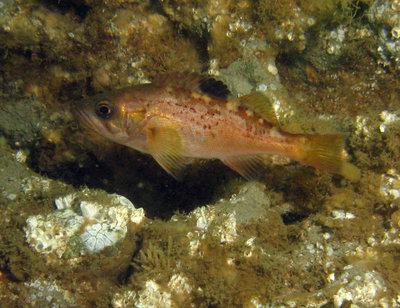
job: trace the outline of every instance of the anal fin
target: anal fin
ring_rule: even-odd
[[[228,157],[221,160],[223,163],[243,176],[245,179],[250,180],[255,178],[264,167],[263,156],[261,155],[252,155],[248,156],[242,156]]]

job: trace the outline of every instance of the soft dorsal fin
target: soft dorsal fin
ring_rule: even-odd
[[[271,124],[278,127],[280,126],[274,110],[272,105],[268,98],[264,94],[260,92],[253,92],[253,93],[243,96],[239,98],[239,102],[250,110],[254,112]]]
[[[183,72],[178,72],[176,73],[164,74],[155,79],[151,84],[158,86],[167,86],[175,88],[184,88],[189,89],[196,90],[209,95],[220,98],[226,98],[230,93],[227,87],[224,83],[204,74]]]

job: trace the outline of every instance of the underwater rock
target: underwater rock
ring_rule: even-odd
[[[68,185],[62,181],[53,180],[35,173],[32,169],[28,167],[29,155],[29,150],[25,149],[12,150],[7,143],[0,146],[0,159],[3,163],[3,167],[0,167],[0,201],[6,204],[11,201],[15,201],[18,205],[23,200],[27,203],[43,198],[52,198],[55,194],[59,194],[64,191],[68,191],[69,189]]]
[[[125,238],[129,228],[137,229],[142,223],[145,217],[144,210],[141,208],[137,210],[129,200],[121,196],[115,195],[111,195],[103,200],[101,204],[92,200],[96,198],[94,194],[84,190],[78,198],[78,194],[72,194],[56,199],[55,202],[57,210],[53,213],[46,215],[48,216],[38,215],[28,217],[25,229],[27,242],[38,252],[44,254],[55,254],[59,258],[69,255],[81,255],[98,252],[109,246],[114,246]]]
[[[393,201],[399,198],[400,198],[400,175],[397,170],[393,169],[391,169],[381,176],[381,184],[380,191],[384,197],[388,199]]]
[[[90,50],[91,55],[89,59],[93,78],[91,85],[96,91],[102,91],[117,87],[119,88],[141,83],[148,83],[155,74],[155,68],[170,71],[194,71],[200,69],[199,56],[194,43],[182,36],[177,35],[171,22],[162,14],[149,10],[150,4],[143,3],[122,8],[109,8],[103,15],[102,8],[96,6],[89,14],[84,25],[89,29],[90,37],[87,39],[97,41],[100,34],[92,29],[101,29],[101,35],[106,40],[104,44],[99,46],[99,50]],[[108,57],[114,53],[116,57]]]
[[[63,14],[49,9],[43,6],[37,5],[33,2],[29,1],[22,3],[18,3],[15,1],[2,1],[2,6],[0,9],[0,38],[7,48],[16,48],[24,46],[35,51],[39,51],[40,45],[51,46],[54,54],[61,54],[66,55],[73,50],[76,50],[76,43],[79,30],[79,24],[75,18],[69,14]]]
[[[285,16],[283,15],[278,17],[277,23],[273,30],[274,40],[286,47],[287,50],[293,50],[302,51],[306,48],[307,40],[307,33],[310,27],[314,26],[316,22],[316,19],[311,12],[306,11],[296,4],[292,3],[284,9],[289,13]]]
[[[27,219],[27,226],[25,230],[28,243],[37,251],[43,253],[55,253],[60,258],[64,253],[67,247],[66,246],[70,239],[79,229],[84,220],[84,219],[78,216],[71,210],[67,210],[53,215],[48,215],[46,218],[41,215],[31,216]]]
[[[249,223],[260,218],[267,214],[267,210],[270,205],[270,201],[263,190],[263,186],[256,183],[248,183],[243,186],[238,193],[234,195],[228,200],[221,200],[212,206],[200,207],[191,212],[189,217],[195,219],[198,230],[191,232],[187,235],[190,240],[190,248],[189,250],[191,254],[203,254],[199,249],[201,239],[210,236],[218,238],[221,244],[234,242],[238,236],[238,227],[243,224]],[[250,212],[247,207],[248,203],[252,204],[252,208]]]
[[[167,291],[164,291],[162,287],[155,282],[150,280],[145,283],[145,288],[138,293],[138,299],[134,302],[134,306],[138,307],[142,307],[163,306],[167,308],[173,307],[172,306],[171,293]]]
[[[37,101],[36,102],[26,99],[22,100],[9,100],[0,103],[0,132],[10,140],[10,141],[19,146],[29,146],[34,142],[35,142],[40,134],[39,115],[34,111],[35,107],[39,105]]]
[[[377,304],[383,307],[392,307],[397,306],[398,302],[382,295],[387,292],[387,288],[383,279],[380,274],[373,270],[371,271],[367,271],[363,268],[357,266],[349,265],[344,268],[343,273],[332,286],[332,288],[340,287],[333,296],[334,307],[341,307],[346,302],[351,301],[353,305],[375,305]],[[335,276],[330,276],[333,281]]]
[[[228,86],[231,90],[233,95],[238,96],[242,96],[250,93],[254,91],[268,91],[266,90],[275,91],[282,90],[282,86],[280,82],[279,77],[275,63],[275,57],[271,56],[268,60],[268,64],[266,68],[258,61],[256,57],[246,57],[238,60],[230,64],[227,68],[220,71],[220,77]]]
[[[382,245],[390,247],[392,245],[400,245],[400,210],[396,210],[391,216],[390,224],[389,228],[385,231],[383,238],[381,242]]]
[[[64,289],[57,284],[57,282],[50,279],[38,278],[38,279],[24,283],[24,287],[25,287],[19,295],[20,297],[20,303],[23,304],[36,307],[76,307],[77,305],[74,299],[74,295],[69,291]]]
[[[242,1],[239,3],[232,3],[231,1],[223,0],[208,2],[185,1],[161,1],[162,8],[172,21],[179,23],[183,27],[194,34],[198,35],[200,37],[207,37],[216,22],[217,24],[219,20],[226,18],[233,22],[239,18],[249,20],[249,16],[251,5],[250,1]],[[233,7],[237,8],[239,12],[233,14]]]
[[[210,63],[213,63],[213,67],[208,73],[218,73],[215,67],[225,67],[241,57],[255,56],[267,58],[269,54],[274,54],[275,51],[271,48],[267,48],[265,41],[262,34],[258,34],[253,22],[249,16],[246,16],[246,11],[240,11],[239,15],[225,14],[217,16],[213,21],[212,25],[209,29],[210,40],[207,46],[207,50],[210,58]]]
[[[304,51],[304,58],[319,72],[325,72],[334,69],[336,69],[341,66],[344,58],[349,58],[360,57],[367,51],[373,51],[374,44],[372,44],[373,38],[373,32],[370,27],[365,25],[344,23],[339,25],[334,29],[330,30],[321,30],[318,34],[318,38],[310,44],[309,48]]]
[[[380,117],[383,122],[384,123],[380,124],[379,128],[382,134],[383,133],[388,129],[388,125],[389,127],[399,121],[400,121],[400,117],[395,113],[390,113],[389,111],[385,110],[381,112]]]
[[[189,285],[186,278],[179,274],[174,274],[171,278],[166,286],[161,286],[153,280],[146,281],[145,286],[141,291],[136,293],[129,290],[122,293],[117,293],[112,300],[112,305],[114,308],[137,307],[179,307],[179,302],[184,302],[192,290],[192,286]],[[194,307],[192,304],[190,307]]]
[[[294,113],[293,106],[290,104],[286,89],[282,86],[278,72],[275,63],[275,56],[271,55],[270,57],[264,58],[262,62],[255,57],[244,57],[232,63],[226,68],[221,70],[219,78],[224,81],[235,96],[242,96],[255,91],[260,91],[268,98],[269,102],[273,107],[278,119],[283,125]]]
[[[396,0],[376,0],[371,6],[368,11],[367,16],[372,25],[377,33],[377,41],[379,45],[377,48],[376,52],[380,59],[379,61],[384,67],[392,64],[396,70],[400,70],[400,1]]]

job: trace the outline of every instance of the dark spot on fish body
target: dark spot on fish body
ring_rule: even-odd
[[[210,109],[207,110],[207,115],[211,116],[215,116],[215,111]]]

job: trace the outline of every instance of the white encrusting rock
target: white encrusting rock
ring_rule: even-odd
[[[47,215],[38,214],[28,217],[25,231],[27,242],[37,251],[44,254],[48,254],[55,253],[60,259],[67,250],[71,250],[71,243],[73,243],[73,249],[75,253],[82,254],[99,252],[105,248],[116,244],[124,239],[130,225],[139,225],[144,221],[145,213],[142,208],[136,209],[128,199],[122,196],[116,195],[105,195],[103,202],[92,201],[90,197],[85,200],[80,200],[79,194],[71,194],[55,199],[57,209],[54,212]]]

